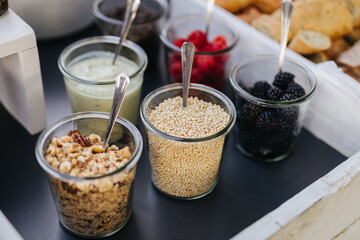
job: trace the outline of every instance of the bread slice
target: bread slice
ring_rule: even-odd
[[[343,1],[350,12],[352,16],[353,20],[353,25],[356,26],[360,26],[360,0],[343,0]]]
[[[360,71],[359,67],[354,67],[344,66],[340,66],[340,67],[343,71],[345,73],[351,77],[359,82],[360,82]]]
[[[329,49],[331,45],[331,41],[329,37],[319,32],[314,31],[310,30],[302,30],[297,33],[291,41],[289,45],[289,48],[301,54],[310,54],[322,51]]]
[[[256,7],[252,6],[249,6],[244,9],[238,14],[236,14],[236,16],[249,24],[251,24],[253,20],[261,16],[262,14]]]
[[[254,5],[262,11],[268,14],[270,14],[281,7],[281,4],[282,0],[254,0]]]
[[[344,65],[352,67],[356,67],[360,66],[360,41],[357,41],[354,45],[345,51],[340,54],[337,59],[337,62]]]
[[[319,63],[322,62],[327,61],[329,60],[328,56],[323,52],[316,52],[318,53],[314,53],[309,55],[304,55],[306,58],[315,63]]]
[[[252,25],[253,27],[279,42],[280,42],[281,32],[281,23],[280,19],[272,17],[271,15],[266,14],[262,14],[262,15],[254,20],[253,19]],[[290,28],[288,39],[289,38],[290,40],[292,36],[293,35]]]
[[[252,0],[215,0],[215,3],[221,7],[233,13],[235,13],[248,6],[254,1]]]
[[[350,34],[344,36],[345,40],[351,45],[352,45],[358,41],[359,39],[360,41],[360,28],[358,28],[354,29]]]
[[[291,20],[291,24],[290,28],[293,33],[296,33],[301,30],[312,30],[323,33],[331,38],[339,37],[350,33],[353,29],[353,20],[352,16],[350,12],[343,1],[344,0],[300,0],[294,2],[294,7]],[[276,10],[272,15],[275,19],[276,18],[280,19],[280,10]]]
[[[340,54],[344,51],[350,47],[350,46],[346,40],[344,38],[340,37],[339,38],[333,39],[332,40],[331,46],[327,51],[326,49],[325,53],[329,58],[330,59],[335,60],[339,55]]]

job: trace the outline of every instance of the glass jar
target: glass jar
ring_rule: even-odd
[[[231,72],[230,81],[232,86],[235,91],[234,96],[235,105],[237,110],[236,139],[236,146],[245,156],[255,160],[270,162],[278,161],[287,158],[294,148],[296,138],[300,132],[310,98],[313,96],[316,86],[316,79],[314,74],[305,66],[298,62],[286,59],[283,68],[283,72],[288,72],[295,76],[294,81],[302,87],[305,93],[302,97],[287,101],[272,101],[256,97],[248,92],[259,81],[266,82],[272,85],[276,74],[279,73],[278,56],[268,55],[259,55],[247,61],[234,66]]]
[[[160,26],[162,25],[168,10],[168,4],[166,0],[142,0],[133,23],[131,26],[127,39],[140,45],[145,51],[149,59],[149,64],[152,68],[157,61],[158,55],[158,48],[160,44],[159,38]],[[109,35],[120,36],[126,9],[127,1],[125,0],[95,0],[92,8],[92,12],[95,17],[98,28],[103,35]]]
[[[81,177],[65,174],[54,169],[45,159],[48,147],[54,137],[58,138],[66,135],[72,130],[77,129],[84,135],[96,134],[104,138],[106,126],[109,118],[109,114],[100,112],[85,112],[71,115],[58,121],[42,132],[36,143],[35,152],[37,160],[47,176],[50,187],[56,207],[59,219],[62,225],[71,232],[82,237],[102,237],[111,235],[119,230],[126,224],[130,217],[132,212],[132,200],[136,167],[138,161],[142,153],[143,143],[141,135],[135,126],[125,119],[117,118],[111,138],[109,142],[110,146],[114,144],[120,148],[128,146],[131,153],[131,158],[121,167],[116,170],[103,175],[98,175],[91,177]]]
[[[147,137],[149,148],[149,158],[152,169],[152,181],[158,190],[168,196],[178,199],[196,199],[208,195],[215,187],[219,177],[219,171],[229,132],[235,123],[235,117],[236,111],[232,102],[222,93],[212,88],[198,84],[190,84],[189,97],[196,97],[204,101],[219,105],[229,116],[229,121],[223,129],[210,136],[199,138],[188,138],[176,137],[165,133],[156,127],[150,122],[149,117],[152,111],[161,103],[166,99],[173,98],[182,94],[182,88],[181,84],[172,84],[158,88],[145,97],[141,105],[140,113],[141,119],[146,129]]]
[[[235,47],[238,41],[238,36],[235,31],[225,24],[219,22],[212,18],[209,30],[208,37],[208,42],[215,42],[216,37],[223,36],[226,40],[226,47],[224,48],[220,47],[221,50],[216,50],[216,48],[205,51],[196,50],[191,73],[191,83],[197,83],[204,84],[224,92],[228,77],[227,72],[229,67],[228,62],[231,50]],[[166,56],[168,81],[170,83],[182,82],[181,51],[180,47],[173,43],[178,39],[187,39],[188,36],[196,30],[205,31],[206,16],[194,14],[174,18],[168,21],[161,31],[160,38],[165,47],[165,52]]]
[[[112,104],[115,87],[115,77],[122,72],[126,73],[129,77],[131,81],[119,115],[129,120],[134,124],[137,124],[143,77],[144,72],[147,66],[147,56],[143,49],[133,42],[126,40],[120,53],[117,62],[116,68],[111,67],[115,49],[120,38],[113,36],[98,36],[83,39],[73,43],[64,49],[60,55],[58,61],[58,66],[64,77],[65,84],[73,112],[96,111],[110,112]],[[91,69],[99,69],[98,73]],[[81,64],[86,62],[86,66]]]

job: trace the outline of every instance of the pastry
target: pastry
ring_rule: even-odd
[[[300,30],[302,31],[298,31],[296,35],[294,36],[289,45],[289,48],[301,54],[310,54],[322,51],[329,49],[331,45],[331,41],[329,37],[322,33],[310,30]]]

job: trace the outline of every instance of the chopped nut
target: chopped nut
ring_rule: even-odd
[[[74,142],[80,143],[79,144],[83,147],[87,147],[91,146],[89,139],[87,138],[83,135],[82,136],[78,130],[74,130],[69,132],[68,136],[71,136],[73,138]]]
[[[102,145],[96,145],[92,146],[92,151],[95,153],[101,153],[105,151],[105,150]]]
[[[64,173],[69,173],[71,169],[71,163],[68,161],[64,161],[66,162],[62,162],[60,165],[59,170]]]
[[[131,157],[131,153],[129,149],[129,147],[125,146],[127,147],[125,147],[118,152],[117,156],[122,156],[122,159],[130,159]]]

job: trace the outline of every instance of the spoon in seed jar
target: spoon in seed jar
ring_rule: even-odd
[[[123,26],[121,30],[121,36],[118,44],[116,47],[115,53],[112,64],[113,65],[115,64],[117,57],[119,54],[122,48],[123,43],[127,37],[128,34],[131,26],[136,16],[136,14],[140,4],[140,0],[127,0],[127,6],[124,21]]]
[[[130,79],[129,78],[126,74],[122,73],[117,76],[115,85],[115,89],[112,106],[110,114],[109,120],[106,131],[103,144],[103,148],[106,150],[107,145],[109,141],[114,125],[117,117],[118,117],[119,113],[130,83]]]
[[[213,10],[215,2],[215,0],[207,0],[207,14],[206,23],[205,34],[208,39],[208,35],[210,23]]]
[[[290,24],[290,21],[292,13],[293,8],[293,4],[291,0],[282,0],[281,7],[281,31],[280,46],[279,65],[279,72],[282,72],[284,62],[286,46],[287,46],[288,36]]]
[[[182,71],[182,83],[183,89],[182,87],[183,103],[183,107],[187,107],[188,96],[189,90],[190,81],[192,65],[193,65],[193,60],[195,52],[195,47],[193,43],[191,42],[184,42],[181,48]]]

